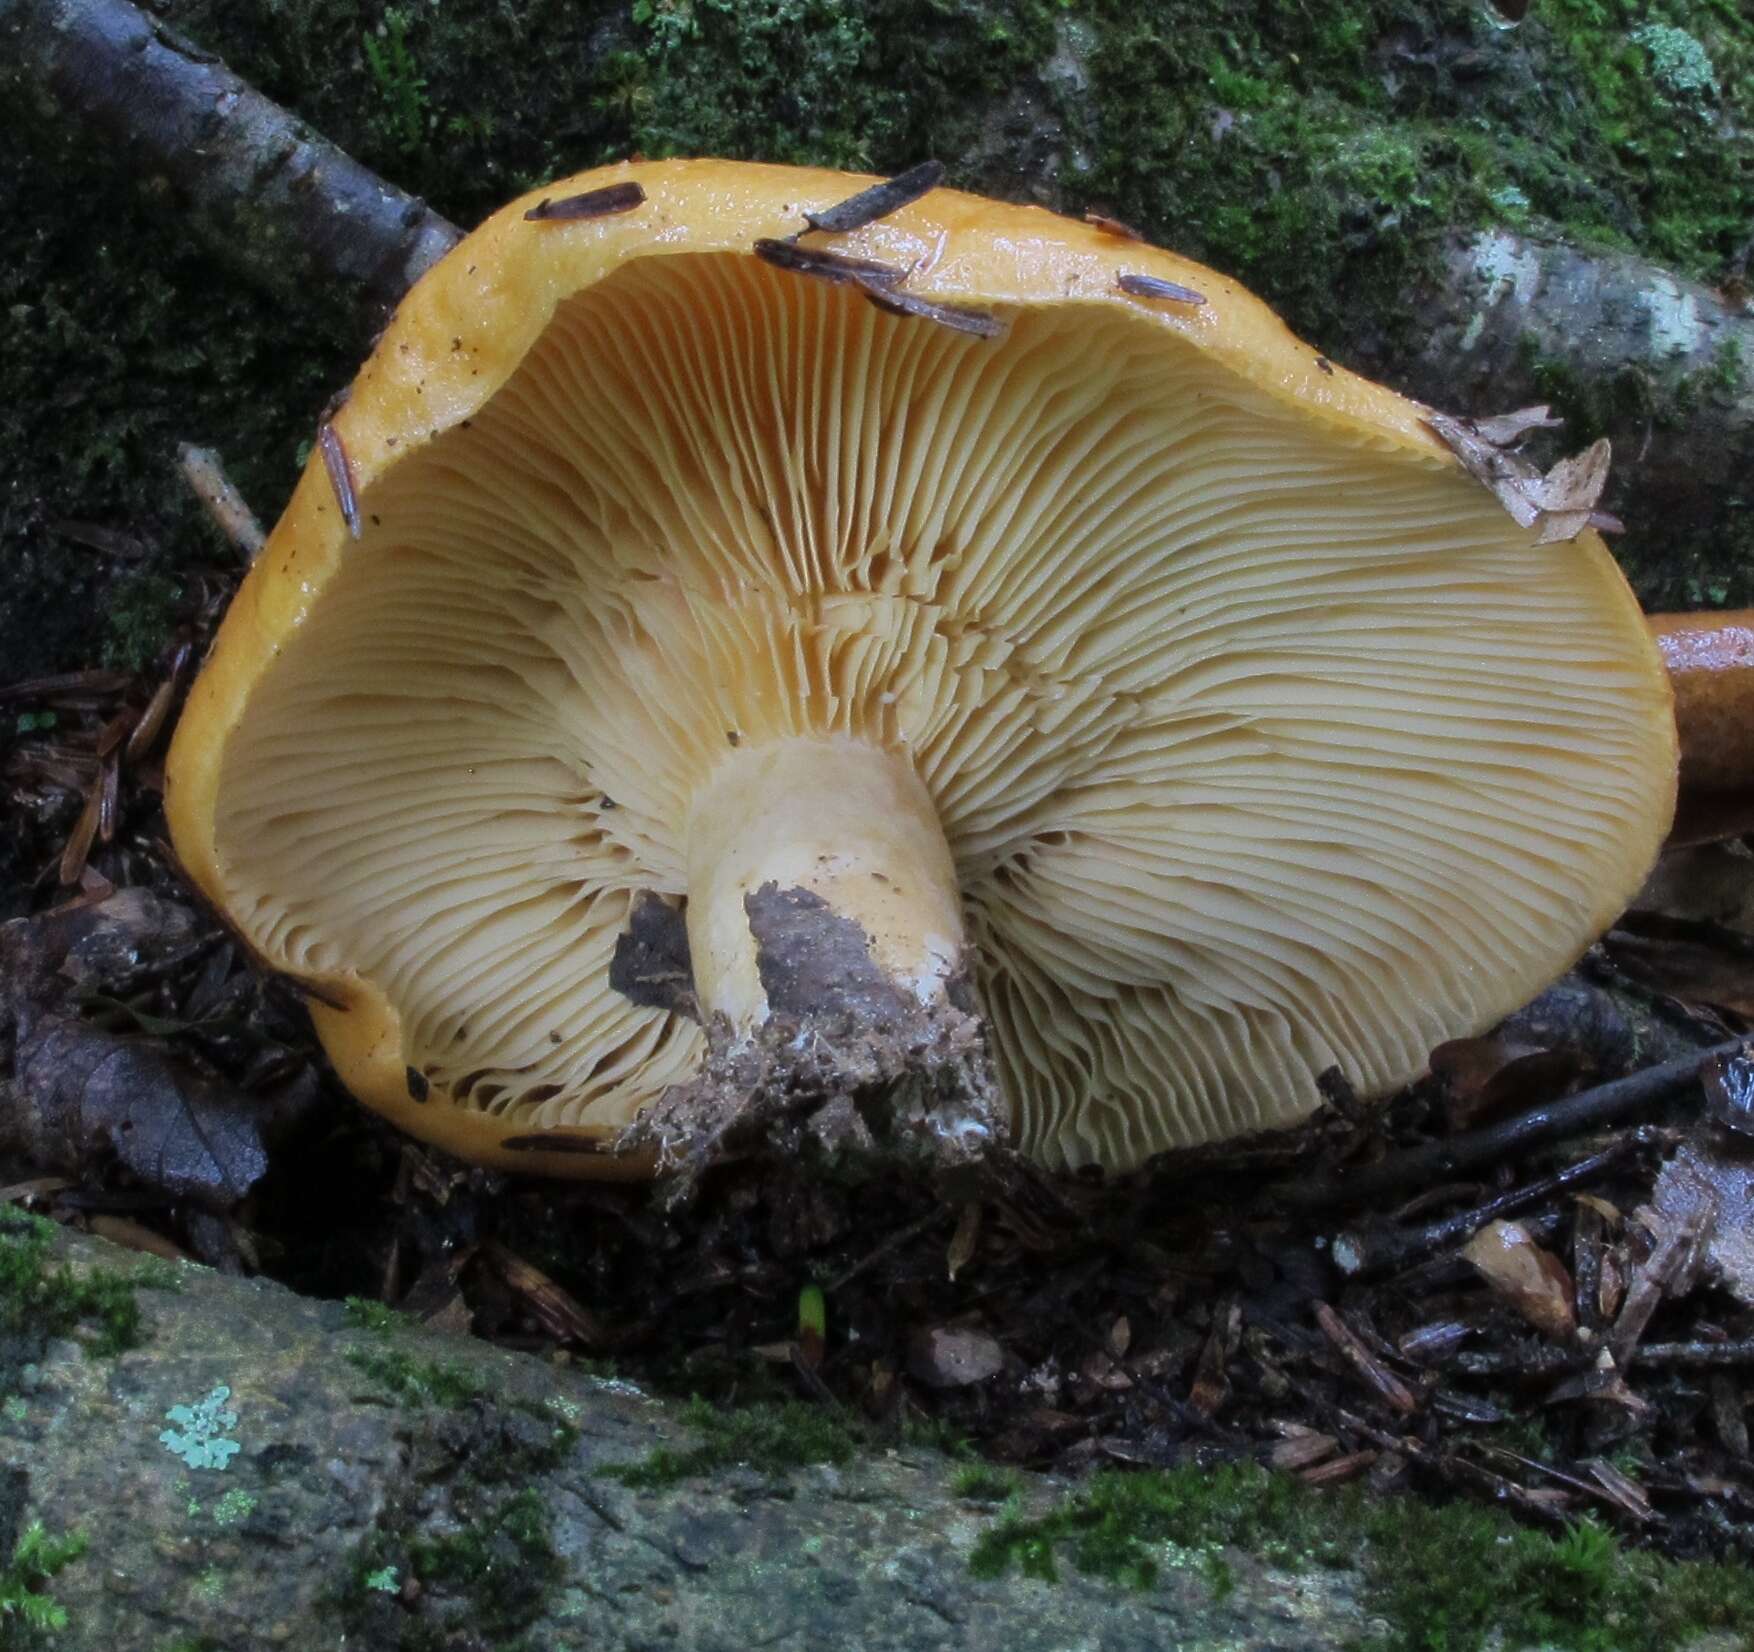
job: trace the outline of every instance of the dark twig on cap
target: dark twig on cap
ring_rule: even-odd
[[[944,175],[944,165],[936,160],[927,160],[881,183],[868,187],[820,213],[804,213],[811,230],[833,233],[845,233],[858,229],[889,215],[923,196],[940,183]]]
[[[963,307],[939,304],[896,289],[880,288],[859,282],[865,297],[878,308],[890,314],[929,320],[959,332],[983,338],[999,338],[1005,331],[1005,324],[988,312]]]
[[[634,181],[625,181],[576,195],[557,199],[546,198],[524,213],[525,221],[576,221],[594,219],[627,212],[643,204],[647,198],[641,185]]]
[[[361,520],[354,478],[349,458],[340,434],[332,424],[325,422],[319,429],[318,446],[345,523],[352,538],[356,540],[361,536]]]
[[[1135,297],[1164,300],[1191,305],[1204,305],[1206,301],[1203,295],[1193,289],[1168,280],[1143,274],[1121,273],[1115,281],[1120,291]]]
[[[789,240],[764,237],[755,241],[753,249],[757,257],[780,269],[837,283],[885,289],[898,285],[908,272],[889,264],[821,249],[800,246]]]

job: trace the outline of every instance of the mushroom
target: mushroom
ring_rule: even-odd
[[[1690,844],[1754,831],[1754,610],[1651,615],[1649,622],[1663,656],[1674,691],[1680,751],[1680,804],[1671,843]]]
[[[698,1130],[760,1089],[875,1128],[903,1094],[942,1146],[1002,1133],[1042,1166],[1127,1168],[1162,1150],[1294,1123],[1317,1108],[1330,1069],[1366,1096],[1401,1086],[1437,1043],[1487,1027],[1568,966],[1640,885],[1670,822],[1676,761],[1670,687],[1635,602],[1596,533],[1553,544],[1512,520],[1422,422],[1423,408],[1324,361],[1226,277],[1085,223],[936,188],[873,220],[831,209],[870,181],[821,171],[686,160],[613,167],[556,185],[489,218],[410,292],[362,371],[228,615],[175,738],[166,807],[183,863],[268,965],[312,984],[314,1021],[345,1083],[409,1132],[484,1164],[573,1175],[649,1169],[605,1150],[641,1114]]]

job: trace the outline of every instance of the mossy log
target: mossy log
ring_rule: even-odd
[[[400,1324],[386,1309],[349,1309],[190,1266],[163,1273],[156,1267],[138,1301],[137,1345],[117,1355],[84,1350],[72,1336],[32,1347],[32,1330],[0,1311],[0,1553],[38,1521],[50,1537],[83,1534],[83,1550],[49,1575],[25,1581],[66,1615],[54,1652],[372,1648],[645,1648],[856,1647],[867,1649],[1006,1648],[1008,1652],[1269,1646],[1288,1652],[1348,1645],[1371,1628],[1351,1572],[1289,1575],[1232,1552],[1217,1589],[1212,1566],[1164,1564],[1151,1588],[1139,1591],[1065,1572],[1059,1581],[972,1576],[968,1555],[996,1511],[953,1490],[955,1464],[930,1447],[866,1448],[842,1464],[812,1463],[806,1430],[795,1470],[720,1461],[689,1474],[683,1409],[616,1380]],[[71,1265],[61,1281],[142,1272],[142,1258],[11,1215],[0,1269],[17,1301],[20,1245]],[[604,1472],[669,1450],[673,1485],[630,1487]],[[1020,1484],[1017,1508],[1042,1510],[1061,1490],[1047,1480]],[[34,1288],[35,1319],[62,1323],[51,1292]],[[0,1606],[0,1644],[23,1630]]]
[[[1753,546],[1747,479],[1754,474],[1754,309],[1632,254],[1590,250],[1498,229],[1450,239],[1434,278],[1411,298],[1411,323],[1392,344],[1376,342],[1361,328],[1352,363],[1441,408],[1488,414],[1535,402],[1551,402],[1568,420],[1563,439],[1569,450],[1605,434],[1614,439],[1615,501],[1632,530],[1614,548],[1637,585],[1660,593],[1664,607],[1691,608],[1724,603],[1731,587],[1708,570],[1710,548],[1727,538],[1745,562]]]

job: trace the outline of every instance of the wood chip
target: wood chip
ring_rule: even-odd
[[[1417,1409],[1417,1401],[1405,1384],[1381,1362],[1329,1304],[1318,1301],[1313,1308],[1318,1324],[1331,1344],[1380,1398],[1401,1415],[1409,1415]]]
[[[1618,1367],[1623,1370],[1656,1309],[1697,1263],[1714,1214],[1709,1206],[1701,1204],[1669,1221],[1650,1255],[1635,1272],[1627,1288],[1625,1300],[1609,1334],[1608,1349]]]
[[[246,567],[258,556],[266,540],[266,535],[259,521],[241,494],[230,480],[216,451],[184,442],[177,447],[179,466],[185,481]]]
[[[1375,1449],[1362,1449],[1303,1470],[1298,1476],[1306,1485],[1315,1486],[1337,1484],[1352,1480],[1365,1472],[1377,1462],[1379,1454]]]
[[[1000,338],[1006,331],[1005,324],[989,312],[958,306],[940,304],[897,289],[877,287],[860,283],[860,291],[874,306],[890,314],[928,320],[957,332],[984,339]]]
[[[1100,213],[1088,211],[1084,215],[1084,220],[1105,233],[1134,242],[1143,242],[1147,239],[1143,234],[1122,220]]]
[[[1602,1489],[1611,1503],[1630,1518],[1641,1523],[1650,1521],[1654,1515],[1647,1495],[1634,1481],[1604,1458],[1597,1457],[1588,1461],[1583,1465]]]
[[[600,1320],[543,1271],[494,1240],[486,1240],[479,1249],[482,1259],[488,1262],[549,1333],[563,1340],[595,1350],[611,1347],[614,1340]]]
[[[1333,1436],[1313,1431],[1305,1430],[1296,1435],[1276,1443],[1269,1452],[1268,1463],[1274,1469],[1290,1472],[1306,1469],[1333,1457],[1338,1450],[1338,1442]]]

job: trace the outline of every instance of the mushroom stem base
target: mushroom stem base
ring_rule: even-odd
[[[925,1172],[970,1166],[1005,1150],[1010,1128],[968,982],[958,893],[952,860],[926,790],[904,758],[853,741],[809,739],[737,752],[712,776],[695,801],[690,821],[688,931],[695,992],[708,1032],[709,1055],[699,1076],[648,1107],[619,1145],[657,1152],[660,1167],[688,1185],[700,1171],[730,1154],[754,1151],[808,1157],[852,1173],[898,1164]]]
[[[775,1017],[790,1021],[882,1018],[946,1001],[963,978],[963,932],[954,867],[930,797],[907,759],[853,739],[793,739],[732,753],[715,771],[694,799],[688,830],[688,934],[696,997],[705,1016],[723,1016],[737,1032],[753,1032]]]

